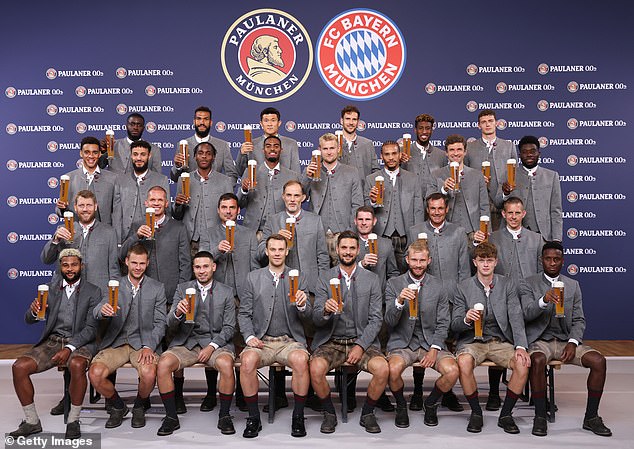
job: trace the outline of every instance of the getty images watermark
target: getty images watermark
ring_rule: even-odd
[[[82,437],[77,439],[66,439],[64,433],[41,433],[36,435],[15,437],[5,434],[5,449],[14,448],[68,448],[77,449],[82,448],[101,449],[101,434],[97,433],[82,433]]]

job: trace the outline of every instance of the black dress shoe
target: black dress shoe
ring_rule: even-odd
[[[296,437],[303,437],[307,435],[304,422],[305,419],[302,415],[301,417],[297,416],[293,416],[292,419],[292,427],[291,436]]]
[[[321,400],[315,395],[313,395],[306,398],[306,406],[315,411],[319,412],[323,411],[323,405],[321,404]]]
[[[498,426],[502,428],[506,433],[513,434],[519,434],[520,431],[511,415],[506,416],[498,418]]]
[[[391,402],[389,398],[385,392],[383,392],[383,393],[377,401],[376,406],[385,412],[391,412],[395,411],[395,407]]]
[[[9,433],[9,436],[14,438],[23,437],[42,432],[41,422],[39,421],[35,424],[30,424],[23,420],[15,431]]]
[[[112,407],[110,410],[110,416],[105,425],[105,428],[115,428],[121,425],[124,416],[126,416],[129,412],[129,408],[126,406],[123,407],[125,408],[119,409]]]
[[[80,424],[79,420],[77,420],[67,424],[65,434],[65,439],[79,439],[81,436]]]
[[[500,409],[501,405],[501,399],[499,395],[489,395],[489,396],[486,403],[485,408],[488,411],[496,411]]]
[[[395,425],[400,428],[406,428],[410,426],[409,418],[407,410],[407,407],[396,407]]]
[[[51,408],[50,413],[51,415],[56,416],[63,415],[64,413],[64,399],[60,400],[58,404]]]
[[[428,426],[436,426],[438,425],[438,421],[437,412],[438,405],[437,403],[430,406],[425,406],[424,420],[424,424]]]
[[[158,436],[165,436],[170,435],[176,430],[180,429],[179,419],[168,416],[165,416],[163,419],[162,424],[157,433]]]
[[[457,412],[462,412],[464,409],[463,405],[459,401],[457,397],[453,391],[449,390],[448,392],[444,393],[441,401],[441,405],[447,408],[452,411]]]
[[[140,428],[144,427],[146,423],[145,414],[145,406],[139,407],[134,407],[132,411],[131,428]]]
[[[424,406],[423,396],[421,395],[415,394],[411,396],[410,401],[410,405],[409,407],[411,411],[418,411],[423,410]]]
[[[467,431],[473,433],[478,433],[482,431],[483,423],[483,418],[482,416],[472,412],[470,416],[467,428]]]
[[[288,407],[288,399],[284,396],[280,397],[276,396],[275,399],[275,411]],[[269,409],[268,403],[264,405],[263,410],[264,413],[268,413]]]
[[[547,419],[543,417],[535,416],[533,423],[532,434],[536,436],[546,436],[547,434]]]
[[[175,400],[176,410],[177,414],[183,414],[187,413],[187,408],[184,399],[185,398],[181,395],[177,395],[175,396]]]
[[[361,416],[360,421],[360,425],[365,428],[366,432],[371,433],[380,433],[381,431],[380,426],[379,426],[374,413],[369,413]]]
[[[231,416],[227,415],[228,416],[219,417],[217,427],[221,432],[222,434],[227,435],[231,435],[236,433],[232,420]]]
[[[246,427],[243,433],[243,438],[253,438],[257,437],[259,433],[262,429],[260,418],[256,418],[248,417]]]
[[[203,412],[209,412],[213,410],[216,406],[217,404],[217,399],[215,395],[214,396],[206,395],[202,402],[200,406],[200,411]]]
[[[327,434],[334,433],[337,425],[337,419],[336,415],[327,412],[323,412],[323,420],[320,428],[320,432]]]
[[[600,416],[596,416],[588,419],[584,419],[583,425],[583,429],[591,431],[597,435],[601,436],[605,436],[607,437],[612,436],[611,430],[605,426]]]

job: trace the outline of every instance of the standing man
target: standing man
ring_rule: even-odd
[[[552,359],[585,367],[590,369],[587,381],[587,403],[582,428],[601,436],[612,436],[611,430],[605,426],[598,413],[599,403],[602,395],[606,377],[606,358],[596,350],[582,343],[585,326],[585,320],[582,304],[582,293],[578,282],[561,274],[564,257],[564,250],[560,242],[547,242],[542,249],[543,274],[537,274],[526,279],[520,286],[521,299],[525,317],[527,338],[530,344],[529,351],[531,358],[530,378],[532,398],[535,405],[535,416],[532,431],[533,436],[547,436],[546,401],[546,366]],[[555,282],[561,282],[564,286],[563,308],[565,317],[556,317],[556,307],[561,301],[559,294],[553,287]]]
[[[92,315],[92,309],[98,305],[101,300],[101,292],[98,287],[82,279],[82,255],[77,249],[67,248],[60,252],[59,262],[62,279],[50,283],[48,300],[46,306],[46,324],[41,336],[35,345],[27,352],[16,360],[12,367],[13,384],[25,416],[17,430],[8,434],[13,438],[23,437],[42,432],[42,427],[34,403],[34,387],[30,378],[32,374],[42,372],[57,366],[67,368],[70,373],[70,384],[69,389],[71,404],[65,435],[65,439],[78,439],[81,435],[79,417],[87,386],[86,371],[95,351],[96,322]],[[26,324],[35,324],[42,306],[37,298],[31,304],[25,315]]]
[[[356,262],[359,251],[359,238],[353,231],[344,231],[339,236],[337,242],[337,252],[340,263],[321,276],[315,300],[313,319],[317,330],[313,341],[310,368],[311,382],[316,394],[322,403],[324,415],[320,430],[323,433],[333,433],[337,424],[337,419],[326,374],[346,362],[372,374],[359,424],[369,433],[380,433],[381,430],[373,411],[379,398],[384,391],[388,380],[389,370],[387,361],[381,352],[378,336],[382,323],[381,305],[382,297],[378,276],[358,266]],[[342,309],[333,297],[329,284],[332,279],[339,280],[341,289]]]
[[[341,158],[341,162],[357,168],[360,180],[362,184],[367,176],[380,170],[375,148],[372,141],[370,139],[357,135],[357,128],[360,117],[360,110],[354,106],[349,105],[342,108],[340,122],[342,126],[343,134],[345,140]]]
[[[295,437],[306,436],[304,421],[304,407],[310,382],[308,366],[308,354],[302,321],[311,319],[312,307],[305,292],[305,273],[300,274],[297,293],[293,304],[289,291],[289,268],[285,266],[285,259],[288,252],[286,238],[275,234],[266,239],[266,252],[269,262],[267,267],[251,272],[246,279],[246,287],[244,296],[241,300],[238,318],[240,329],[246,343],[246,347],[241,354],[241,371],[240,380],[248,409],[247,424],[243,434],[245,438],[256,438],[262,428],[258,406],[258,369],[276,362],[292,368],[292,386],[295,404],[293,410],[291,435]]]
[[[381,150],[381,156],[384,163],[384,170],[369,175],[366,179],[364,194],[366,204],[374,207],[377,222],[375,226],[375,232],[379,235],[391,239],[399,271],[403,274],[407,269],[404,259],[404,255],[407,244],[407,229],[424,220],[424,214],[422,194],[422,189],[416,176],[409,172],[400,168],[400,148],[397,142],[389,140],[383,143]],[[379,191],[375,185],[377,176],[382,176],[384,180],[383,206],[377,204],[377,198]]]
[[[260,116],[260,124],[264,134],[250,142],[244,142],[237,157],[236,162],[237,169],[239,173],[245,172],[249,159],[255,159],[260,166],[265,162],[266,158],[264,154],[260,153],[259,149],[263,147],[266,139],[273,136],[280,140],[280,144],[285,150],[280,159],[281,166],[296,173],[297,175],[301,174],[299,158],[298,144],[296,140],[285,136],[280,136],[278,132],[282,124],[280,112],[276,108],[268,107],[261,111]]]
[[[96,219],[107,224],[112,224],[113,203],[116,174],[106,171],[101,171],[98,165],[100,154],[100,143],[98,139],[89,136],[82,139],[80,146],[80,155],[82,162],[81,167],[66,174],[70,179],[68,198],[75,198],[76,193],[82,190],[89,190],[95,194],[99,208],[96,212]],[[64,212],[69,211],[77,213],[72,203],[65,203],[58,199],[55,212],[59,217],[63,217]]]
[[[231,179],[235,185],[239,174],[231,154],[229,142],[210,135],[211,126],[213,125],[211,109],[205,106],[199,106],[194,112],[194,120],[193,120],[195,131],[194,135],[186,139],[189,150],[189,160],[185,161],[182,153],[178,149],[175,153],[174,164],[170,171],[170,178],[173,182],[177,182],[182,172],[194,172],[199,166],[192,149],[196,148],[201,143],[205,142],[211,144],[216,150],[215,158],[212,161],[212,170],[221,173],[223,173]]]
[[[145,275],[148,262],[148,251],[141,245],[134,245],[128,252],[125,262],[128,269],[128,275],[119,279],[118,309],[114,310],[106,297],[93,311],[95,319],[107,321],[105,332],[99,344],[99,352],[92,361],[89,372],[89,377],[92,384],[101,395],[111,401],[112,407],[105,428],[114,428],[120,426],[124,416],[128,414],[129,410],[114,387],[108,376],[126,363],[130,363],[136,368],[139,378],[138,392],[132,412],[132,428],[145,427],[145,406],[154,387],[156,379],[157,352],[165,332],[166,297],[163,284]]]

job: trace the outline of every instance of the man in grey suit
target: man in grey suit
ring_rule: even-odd
[[[262,428],[258,406],[258,380],[257,371],[259,367],[266,366],[276,362],[292,368],[292,386],[295,401],[292,419],[291,435],[295,437],[306,437],[304,421],[304,407],[310,382],[308,366],[308,354],[302,321],[309,320],[312,314],[312,306],[307,299],[305,279],[307,273],[301,273],[298,282],[298,290],[294,298],[290,293],[289,268],[284,264],[288,251],[286,239],[282,236],[275,234],[266,239],[266,252],[269,262],[267,267],[248,273],[244,295],[241,300],[238,318],[240,329],[247,345],[241,354],[241,371],[240,380],[248,409],[247,424],[243,434],[245,438],[256,438]]]
[[[489,195],[490,209],[490,214],[492,227],[494,231],[500,227],[501,217],[499,208],[494,202],[498,190],[502,184],[506,179],[507,170],[506,165],[508,159],[517,159],[515,147],[511,141],[496,137],[496,129],[497,123],[495,110],[485,109],[478,114],[478,126],[481,131],[481,137],[467,144],[467,153],[465,157],[465,165],[481,172],[483,161],[489,161],[491,169],[491,175],[489,179],[485,179]]]
[[[41,254],[41,261],[46,264],[52,264],[57,261],[60,253],[67,248],[74,248],[79,250],[82,255],[84,268],[83,269],[86,280],[100,288],[103,295],[107,294],[108,281],[119,277],[118,253],[117,238],[115,231],[111,226],[96,220],[96,213],[98,206],[94,192],[87,190],[82,190],[75,195],[74,207],[79,220],[74,226],[74,236],[63,226],[59,226],[52,238],[43,248]],[[57,272],[54,278],[58,276]]]
[[[381,352],[378,336],[382,323],[382,294],[379,280],[377,275],[358,266],[356,262],[359,250],[359,238],[353,231],[344,231],[338,236],[337,251],[340,263],[321,276],[315,300],[313,319],[317,330],[312,344],[313,351],[310,362],[310,371],[312,385],[323,406],[324,416],[320,431],[324,433],[333,433],[337,424],[336,413],[330,395],[330,387],[326,378],[327,373],[345,363],[355,365],[372,375],[359,423],[368,433],[379,433],[381,430],[374,413],[376,402],[384,391],[388,380],[389,370],[387,361]],[[339,283],[339,295],[334,295],[331,290],[333,283]],[[340,296],[337,301],[333,296]]]
[[[131,232],[137,232],[132,227],[133,223],[144,221],[145,211],[144,203],[149,189],[155,186],[161,186],[166,192],[170,192],[168,178],[158,172],[150,171],[148,167],[151,151],[151,147],[149,143],[141,140],[137,140],[131,144],[131,158],[133,166],[133,172],[119,175],[116,181],[113,205],[113,226],[117,233],[118,241],[121,242],[127,238]],[[168,214],[170,208],[168,203]]]
[[[258,162],[256,180],[257,186],[252,186],[246,170],[243,175],[241,187],[237,193],[240,208],[246,208],[243,224],[255,231],[263,231],[267,221],[275,214],[284,211],[282,196],[283,186],[290,180],[299,180],[299,173],[289,170],[281,165],[280,158],[284,152],[280,138],[276,136],[269,136],[264,141],[262,152],[265,159],[263,163]]]
[[[90,361],[96,350],[95,340],[97,326],[91,310],[101,302],[101,293],[98,287],[83,279],[81,275],[82,255],[77,249],[67,248],[60,253],[59,261],[62,279],[48,284],[48,297],[46,305],[46,324],[38,341],[29,351],[17,358],[12,367],[14,388],[26,417],[16,430],[8,434],[13,438],[24,437],[43,431],[34,403],[34,388],[30,378],[32,374],[42,372],[56,366],[65,367],[70,372],[70,384],[69,389],[71,404],[65,435],[65,439],[78,439],[81,435],[79,417],[87,386],[86,371]],[[37,316],[43,306],[37,298],[31,304],[25,315],[26,324],[32,324],[39,322]]]
[[[110,159],[105,151],[101,156],[98,164],[102,168],[108,167],[110,171],[119,174],[131,174],[134,170],[134,160],[131,159],[131,152],[133,143],[140,140],[145,129],[145,119],[140,113],[133,113],[128,116],[126,123],[127,138],[117,139],[114,144],[114,157]],[[162,173],[162,168],[161,149],[154,145],[151,145],[151,157],[149,161],[149,169],[157,173]]]
[[[177,182],[182,172],[194,172],[199,167],[192,150],[200,143],[207,142],[211,144],[216,150],[216,155],[212,162],[212,170],[224,174],[232,179],[234,185],[237,181],[239,174],[231,154],[229,142],[210,135],[210,129],[213,124],[212,117],[212,110],[205,106],[199,106],[194,112],[194,121],[195,134],[186,139],[189,150],[189,160],[185,161],[182,152],[177,150],[175,153],[174,164],[170,171],[170,178],[173,182]]]
[[[208,142],[203,142],[196,145],[193,149],[194,158],[198,167],[190,172],[189,189],[189,197],[183,193],[183,178],[179,178],[173,214],[174,219],[183,221],[191,238],[191,249],[192,255],[198,251],[201,235],[207,228],[219,224],[218,216],[216,211],[219,197],[225,193],[232,193],[235,181],[219,172],[211,170],[218,152],[215,146]]]
[[[364,191],[365,204],[374,207],[377,223],[375,227],[375,233],[386,238],[391,238],[397,264],[400,272],[404,273],[407,269],[404,259],[404,255],[407,244],[407,229],[424,220],[424,210],[422,194],[422,189],[416,175],[400,168],[400,148],[397,142],[388,140],[383,143],[381,150],[381,157],[385,165],[384,170],[367,176]],[[375,185],[377,176],[382,176],[384,180],[383,206],[376,204],[379,191]]]
[[[531,396],[535,405],[535,415],[532,432],[536,436],[547,436],[546,401],[545,393],[546,387],[546,366],[552,359],[589,368],[590,372],[587,383],[587,403],[582,428],[601,436],[612,436],[611,430],[605,426],[598,413],[599,403],[602,395],[606,377],[606,358],[596,350],[582,343],[585,326],[585,320],[582,303],[582,293],[578,282],[561,274],[564,258],[564,250],[560,242],[547,242],[542,249],[543,274],[537,274],[526,279],[520,286],[520,294],[524,315],[531,359],[530,381],[531,387]],[[557,317],[556,308],[561,302],[559,291],[555,289],[555,282],[563,283],[563,317]]]
[[[130,235],[122,244],[120,251],[120,261],[124,262],[130,248],[137,244],[143,245],[148,253],[148,264],[145,274],[150,277],[164,284],[167,303],[170,305],[178,284],[188,281],[192,278],[189,234],[184,224],[167,216],[165,212],[168,204],[167,193],[161,186],[155,186],[148,191],[146,206],[155,209],[154,231],[149,227],[144,220],[133,225],[132,229],[136,229],[135,233]]]
[[[370,139],[357,135],[357,128],[360,117],[360,112],[358,108],[349,104],[343,108],[341,112],[340,124],[342,125],[343,136],[345,140],[340,160],[343,163],[357,168],[362,187],[366,177],[380,169],[376,152],[373,142]]]
[[[99,207],[96,213],[97,220],[110,225],[112,221],[114,190],[116,174],[106,171],[101,171],[98,165],[98,161],[100,154],[100,141],[94,137],[86,137],[82,139],[80,147],[80,156],[82,160],[82,166],[66,174],[70,179],[69,183],[68,198],[73,199],[77,193],[82,190],[89,190],[95,194]],[[55,211],[59,217],[63,217],[64,212],[69,211],[77,213],[73,206],[73,203],[66,203],[58,199]]]
[[[480,171],[464,165],[464,160],[466,153],[464,136],[456,135],[449,135],[445,141],[445,146],[450,163],[455,162],[459,164],[458,168],[460,180],[457,188],[455,180],[451,176],[450,167],[444,167],[434,170],[431,183],[427,189],[427,193],[440,192],[449,197],[447,220],[462,227],[472,239],[475,231],[479,230],[480,217],[489,215],[489,205],[485,181]]]
[[[281,166],[298,174],[301,174],[298,145],[297,141],[289,137],[279,135],[279,129],[282,124],[280,112],[276,108],[268,107],[260,112],[260,124],[264,134],[250,142],[244,142],[237,156],[236,163],[238,172],[242,173],[246,170],[249,160],[253,159],[257,161],[258,165],[263,165],[267,157],[258,150],[264,146],[265,140],[269,137],[273,136],[277,137],[285,150],[281,156],[279,161]]]
[[[93,311],[94,317],[99,320],[106,320],[105,332],[99,344],[99,352],[92,361],[89,372],[90,381],[97,391],[112,403],[109,418],[106,423],[105,428],[119,427],[129,410],[108,378],[111,373],[128,362],[136,368],[139,378],[138,392],[132,412],[132,428],[145,427],[145,404],[149,402],[149,396],[155,386],[157,355],[165,330],[166,297],[163,284],[145,275],[148,259],[147,250],[141,245],[134,245],[129,251],[125,261],[128,271],[128,275],[119,279],[118,304],[116,311],[106,297]]]
[[[403,392],[404,385],[402,374],[407,367],[418,362],[425,368],[433,368],[441,374],[425,403],[424,424],[435,427],[438,423],[437,413],[438,401],[444,393],[450,391],[458,379],[459,371],[455,358],[447,349],[445,343],[448,333],[451,318],[447,293],[441,280],[425,272],[431,261],[429,251],[425,242],[416,241],[408,247],[406,259],[409,268],[408,273],[389,280],[385,294],[385,322],[388,327],[390,336],[387,346],[390,371],[389,386],[397,401],[395,425],[402,428],[409,427],[409,420],[406,401]],[[407,300],[408,310],[403,311]],[[411,307],[413,301],[418,305]],[[413,310],[415,315],[410,315]]]
[[[515,282],[510,278],[493,273],[497,262],[497,249],[490,242],[483,242],[475,248],[473,261],[477,270],[476,275],[458,284],[453,300],[451,329],[458,334],[457,351],[461,385],[471,408],[471,414],[467,428],[468,432],[476,433],[481,432],[483,424],[482,410],[479,403],[477,385],[473,369],[485,360],[489,360],[500,366],[514,370],[507,385],[507,394],[498,421],[498,426],[508,433],[515,434],[520,433],[511,414],[516,401],[522,393],[528,377],[530,358],[526,350],[528,346],[524,325],[524,320]],[[481,320],[482,330],[482,337],[476,340],[474,328],[477,320]],[[476,306],[485,306],[483,311],[476,310]]]
[[[220,412],[217,426],[223,434],[234,434],[235,430],[229,412],[235,386],[235,379],[233,369],[235,355],[232,340],[235,328],[236,316],[234,296],[231,288],[213,279],[215,265],[211,253],[204,251],[196,254],[193,259],[193,270],[196,279],[179,284],[170,310],[167,317],[168,328],[174,336],[167,349],[160,357],[157,368],[157,379],[160,395],[166,410],[166,416],[157,434],[161,436],[169,435],[180,427],[177,411],[175,385],[172,379],[172,374],[196,363],[203,363],[221,372],[220,391]],[[186,296],[189,289],[194,289],[195,293],[192,312],[192,305]]]
[[[519,197],[523,202],[527,212],[522,224],[528,229],[541,234],[545,241],[562,241],[563,228],[562,201],[559,174],[555,171],[547,169],[538,165],[540,154],[540,142],[535,136],[524,136],[520,141],[518,146],[522,164],[516,174],[516,185],[513,189],[506,181],[502,185],[502,198],[498,193],[498,203],[510,197]]]
[[[363,205],[363,193],[357,169],[343,163],[339,163],[337,159],[338,153],[338,144],[337,137],[330,132],[319,137],[319,147],[322,159],[322,166],[318,167],[316,163],[311,161],[301,179],[306,188],[309,201],[309,210],[317,214],[321,217],[326,233],[326,240],[332,266],[336,264],[336,239],[339,233],[352,227],[353,217],[353,211]],[[313,179],[319,170],[320,176],[318,180]]]

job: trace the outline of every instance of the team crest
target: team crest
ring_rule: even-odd
[[[467,143],[471,143],[476,141],[477,139],[474,137],[470,137],[467,139]]]
[[[358,120],[357,131],[361,132],[365,131],[366,127],[367,127],[366,122],[362,120]]]
[[[236,20],[229,28],[224,37],[221,50],[221,62],[226,79],[236,91],[247,98],[259,102],[273,102],[288,98],[299,90],[309,76],[313,61],[312,41],[303,25],[294,17],[283,11],[275,9],[258,9],[247,13]]]
[[[433,83],[428,83],[425,87],[425,92],[430,95],[431,95],[435,94],[437,90],[437,86]]]
[[[406,48],[404,38],[400,30],[390,18],[380,12],[369,9],[353,9],[341,13],[335,17],[323,28],[316,46],[316,64],[320,75],[325,84],[339,96],[352,100],[369,100],[377,98],[385,94],[397,84],[404,70],[406,62]]]
[[[76,168],[81,168],[83,164],[83,160],[81,158],[77,160],[75,164]],[[98,174],[97,175],[96,173],[95,178],[98,178]]]
[[[570,166],[576,166],[578,163],[578,158],[576,155],[572,154],[567,157],[567,164]]]

